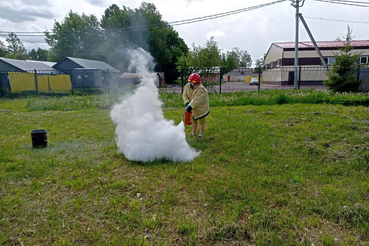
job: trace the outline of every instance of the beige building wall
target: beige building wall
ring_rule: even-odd
[[[279,47],[278,47],[273,44],[270,48],[270,49],[267,54],[267,58],[266,56],[265,59],[264,64],[268,64],[282,58],[283,53],[283,49]]]
[[[298,54],[299,58],[309,58],[320,57],[315,49],[313,50],[303,51],[299,50]],[[336,55],[333,53],[339,53],[339,50],[333,50],[335,51],[329,50],[321,50],[322,56],[325,57],[332,57]],[[285,51],[283,55],[283,58],[294,58],[295,56],[295,51]],[[351,52],[353,53],[360,53],[361,55],[362,56],[369,55],[369,50],[364,50],[360,49],[356,50],[356,49]],[[275,60],[271,60],[273,61],[277,60],[276,58]],[[282,56],[279,58],[280,59]],[[269,63],[264,63],[267,64]]]
[[[223,80],[229,82],[227,81],[232,82],[243,82],[245,81],[246,75],[241,75],[225,76],[224,74],[223,79]]]
[[[274,69],[276,70],[269,70],[263,71],[263,80],[269,82],[269,81],[273,82],[278,81],[284,81],[288,79],[288,71],[283,71],[279,69]]]
[[[275,83],[276,82],[287,82],[289,79],[289,72],[291,72],[294,70],[284,70],[277,68],[276,69],[272,69],[263,71],[263,76],[264,80],[266,83],[271,82]],[[302,70],[301,73],[301,80],[304,81],[308,81],[312,82],[314,81],[318,82],[328,80],[328,74],[326,70],[322,69],[323,70]]]

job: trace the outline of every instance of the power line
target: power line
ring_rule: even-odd
[[[160,24],[156,24],[143,26],[139,26],[122,28],[111,28],[109,29],[93,30],[97,32],[100,31],[115,31],[126,32],[146,30],[150,28],[161,27],[169,25],[172,26],[176,26],[195,23],[215,19],[225,17],[232,15],[265,7],[276,4],[281,2],[288,1],[286,0],[278,0],[275,1],[250,7],[216,14],[200,17],[195,18],[169,22]],[[14,33],[22,33],[16,36],[45,36],[45,32],[24,32],[18,31],[20,32],[13,32]],[[6,36],[12,32],[10,32],[0,31],[0,36]],[[73,33],[80,32],[78,33],[83,33],[86,31],[73,31]]]
[[[369,4],[369,2],[367,1],[360,1],[344,0],[331,0],[329,1],[340,3],[355,4],[362,4],[366,5],[364,4]],[[317,0],[313,0],[315,1]],[[324,0],[326,1],[328,0]]]
[[[179,21],[175,21],[169,22],[167,23],[171,26],[176,26],[195,23],[213,19],[215,19],[232,15],[261,8],[276,4],[281,2],[288,1],[286,0],[277,0],[279,1],[269,2],[271,3],[262,4],[246,8],[236,10],[217,14],[189,19]],[[151,27],[159,27],[164,25],[162,24],[158,24],[156,25],[142,26],[126,28],[120,31],[123,31],[121,32],[132,31],[138,31],[147,29]]]
[[[283,2],[288,0],[279,0],[277,1],[276,1],[264,4],[258,5],[251,7],[245,8],[227,12],[217,14],[201,17],[178,21],[169,22],[169,24],[178,25],[186,24],[191,23],[208,20],[211,19],[219,18],[227,16],[244,12],[261,8]]]
[[[369,4],[369,2],[367,1],[359,1],[345,0],[333,0],[331,1],[341,2],[354,3],[365,4]]]
[[[369,22],[358,21],[346,20],[329,19],[324,18],[312,17],[304,17],[309,19],[324,20],[330,21],[345,22],[351,22],[356,23],[369,24]]]
[[[312,0],[314,1],[327,3],[338,4],[346,5],[350,6],[363,7],[369,7],[369,3],[367,2],[348,1],[330,0]],[[366,4],[368,5],[365,5]]]

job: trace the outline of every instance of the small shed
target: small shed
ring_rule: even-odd
[[[56,75],[61,73],[58,70],[52,67],[55,64],[49,62],[29,60],[20,60],[0,57],[0,87],[10,90],[9,72],[22,73],[35,73],[36,70],[37,75]]]
[[[82,87],[98,87],[111,86],[115,84],[120,72],[116,69],[108,64],[102,61],[93,60],[85,59],[70,57],[66,57],[53,66],[53,68],[57,69],[71,76],[72,82],[75,88]]]

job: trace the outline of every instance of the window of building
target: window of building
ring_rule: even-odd
[[[278,59],[276,63],[276,67],[280,67],[280,59]]]
[[[363,64],[368,64],[368,57],[366,56],[364,56],[360,58],[360,63]]]
[[[328,57],[328,61],[327,64],[329,65],[333,65],[333,64],[335,61],[335,57]]]
[[[324,59],[328,66],[329,65],[333,65],[333,64],[335,61],[335,57],[325,57]],[[321,65],[323,65],[322,63]]]

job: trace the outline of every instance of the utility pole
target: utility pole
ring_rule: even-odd
[[[295,68],[294,77],[294,89],[297,89],[298,75],[298,52],[299,34],[299,8],[302,7],[305,1],[306,0],[291,0],[291,5],[296,8],[295,23],[296,21],[295,28],[295,57],[294,64]],[[302,3],[301,5],[300,7],[300,3]]]
[[[295,67],[294,78],[294,89],[297,89],[298,75],[298,51],[299,33],[299,0],[296,0],[296,14],[295,19],[296,23],[295,37],[295,58],[294,63]]]
[[[314,46],[321,60],[321,62],[326,69],[328,70],[328,66],[322,55],[322,53],[321,53],[319,48],[316,42],[315,41],[315,40],[303,17],[301,13],[299,13],[299,16],[310,38],[310,39]]]

